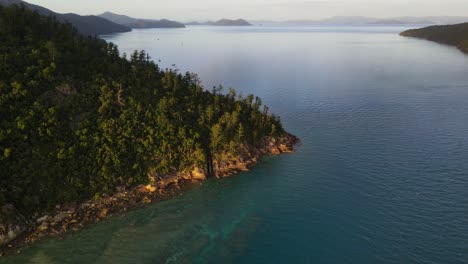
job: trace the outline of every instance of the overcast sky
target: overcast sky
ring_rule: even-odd
[[[60,13],[97,14],[108,11],[140,18],[166,18],[184,21],[227,18],[232,19],[241,18],[257,20],[319,19],[334,16],[364,16],[377,17],[420,16],[468,16],[468,0],[176,0],[49,0],[29,0],[28,2],[46,7]]]

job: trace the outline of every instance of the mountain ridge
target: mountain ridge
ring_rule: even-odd
[[[233,20],[229,19],[221,19],[216,21],[199,22],[195,22],[197,21],[186,23],[186,25],[199,25],[218,26],[251,26],[253,25],[244,19],[237,19]]]
[[[122,25],[127,27],[134,28],[183,28],[186,26],[182,23],[178,22],[167,19],[153,20],[155,19],[143,19],[135,18],[125,15],[117,14],[108,11],[98,15],[97,16],[108,20],[114,23]]]
[[[416,17],[407,16],[403,17],[378,18],[358,16],[335,16],[333,17],[315,20],[311,19],[296,19],[283,21],[261,20],[253,20],[252,22],[256,24],[268,25],[297,26],[355,26],[378,25],[429,25],[452,24],[462,23],[468,21],[468,17],[456,16],[438,16]]]
[[[119,33],[128,32],[132,30],[128,27],[114,23],[106,19],[96,16],[91,15],[89,16],[82,16],[77,14],[71,13],[61,14],[53,11],[44,7],[26,2],[21,0],[0,0],[0,5],[6,6],[17,5],[24,5],[28,9],[35,11],[44,16],[55,16],[59,21],[71,23],[81,34],[86,35],[95,36],[115,33]]]

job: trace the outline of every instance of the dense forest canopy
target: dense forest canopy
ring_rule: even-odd
[[[436,42],[455,46],[463,52],[468,53],[468,23],[463,23],[463,24],[432,26],[419,29],[413,29],[405,31],[400,34],[403,36],[420,38],[425,39]]]
[[[148,172],[164,174],[173,172],[190,170],[196,167],[205,168],[209,159],[220,159],[225,152],[234,152],[243,144],[257,146],[265,136],[279,136],[284,133],[279,118],[270,114],[259,98],[249,95],[244,97],[232,89],[223,92],[218,87],[209,92],[203,88],[196,75],[169,70],[161,70],[144,51],[135,52],[129,56],[119,53],[117,46],[94,37],[85,37],[77,32],[70,24],[64,24],[51,17],[45,17],[22,6],[0,7],[0,204],[11,203],[24,212],[29,213],[50,208],[55,205],[79,200],[114,191],[118,186],[130,186],[147,181]]]

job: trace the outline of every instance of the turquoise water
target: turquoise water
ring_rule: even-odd
[[[468,254],[468,57],[453,48],[425,41],[399,37],[397,33],[405,29],[396,27],[342,28],[226,28],[191,27],[178,30],[151,29],[104,37],[126,52],[143,48],[164,67],[197,72],[207,87],[220,84],[260,96],[273,111],[281,116],[285,127],[303,140],[296,154],[270,157],[250,172],[222,180],[211,179],[199,185],[193,186],[182,195],[105,221],[63,238],[46,240],[24,249],[20,255],[0,259],[2,263],[306,263],[467,263]]]

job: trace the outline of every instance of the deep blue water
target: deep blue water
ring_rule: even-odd
[[[179,197],[119,216],[60,239],[47,240],[24,249],[21,255],[4,258],[0,262],[65,263],[468,263],[468,57],[454,48],[421,40],[400,37],[397,33],[404,28],[357,27],[353,28],[237,28],[191,27],[177,30],[151,29],[104,37],[128,53],[135,49],[146,49],[161,66],[197,72],[207,87],[220,84],[260,96],[282,120],[286,129],[302,139],[296,154],[268,158],[251,172],[220,180],[213,179],[192,187]]]

